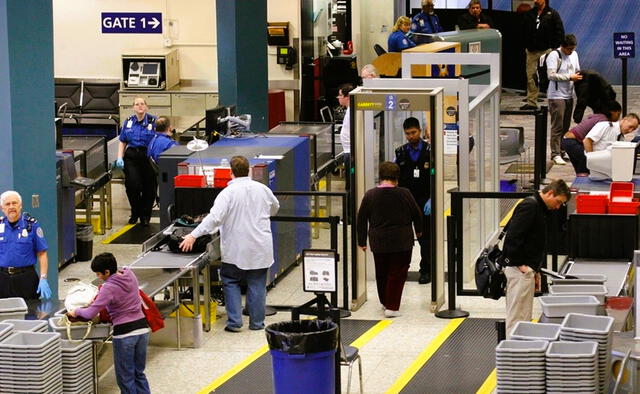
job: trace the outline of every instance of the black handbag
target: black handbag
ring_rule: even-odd
[[[478,294],[486,298],[497,300],[504,296],[506,287],[506,276],[504,275],[502,263],[502,251],[499,246],[499,244],[506,234],[508,224],[499,235],[496,244],[491,247],[484,249],[476,261],[475,268],[475,280]]]

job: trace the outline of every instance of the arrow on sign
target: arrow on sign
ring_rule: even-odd
[[[160,25],[160,21],[157,18],[153,17],[151,22],[149,22],[149,25],[152,26],[153,29],[155,29]]]

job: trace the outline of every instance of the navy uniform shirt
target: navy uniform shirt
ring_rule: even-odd
[[[147,151],[147,156],[153,159],[158,164],[159,155],[168,149],[177,144],[172,138],[165,134],[156,132],[148,146]]]
[[[34,265],[37,261],[37,254],[48,249],[47,243],[44,237],[44,233],[42,229],[35,219],[30,217],[27,213],[23,213],[17,222],[11,225],[6,217],[0,218],[0,267],[25,267]]]
[[[136,115],[134,114],[125,121],[120,133],[119,140],[126,143],[128,147],[147,147],[154,135],[156,117],[150,114],[146,114],[142,121],[138,121]]]
[[[439,21],[438,16],[434,14],[430,15],[424,14],[422,11],[412,18],[411,31],[417,33],[429,34],[438,33],[444,31]]]
[[[399,30],[394,32],[389,36],[388,41],[388,52],[400,52],[405,49],[415,47],[416,45],[412,40],[406,37],[402,31]]]

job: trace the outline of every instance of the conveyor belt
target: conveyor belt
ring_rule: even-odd
[[[137,224],[129,229],[129,230],[118,236],[117,238],[110,240],[109,244],[142,244],[148,239],[156,233],[160,231],[160,225],[157,223],[150,223],[149,226],[142,226],[141,224]]]
[[[460,325],[406,384],[399,392],[406,393],[475,393],[495,367],[495,348],[497,341],[495,326],[496,319],[489,319],[467,318]]]
[[[265,353],[249,365],[213,391],[216,393],[237,393],[241,394],[250,393],[273,393],[272,364],[270,353]],[[342,344],[349,344],[355,340],[376,324],[379,321],[367,320],[357,320],[347,319],[341,321],[342,339]]]

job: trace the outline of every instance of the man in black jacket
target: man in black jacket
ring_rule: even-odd
[[[395,151],[395,162],[399,165],[401,172],[398,186],[408,188],[419,206],[424,212],[424,207],[430,199],[430,146],[428,142],[422,138],[421,134],[420,123],[416,118],[411,117],[404,120],[403,127],[407,143],[399,147]],[[425,215],[422,220],[423,224],[423,228],[422,235],[418,237],[421,257],[419,284],[426,284],[430,282],[431,265],[430,262],[430,219]]]
[[[528,197],[518,204],[509,223],[503,249],[504,262],[506,266],[504,272],[507,279],[506,304],[506,329],[509,336],[517,321],[530,321],[532,317],[533,300],[535,288],[536,274],[539,270],[546,255],[546,236],[547,226],[546,222],[549,211],[558,209],[565,204],[572,196],[566,183],[561,179],[553,181],[539,192],[533,196]]]
[[[476,29],[486,29],[493,28],[493,21],[489,16],[482,12],[480,0],[470,0],[468,7],[468,11],[461,15],[459,17],[457,21],[458,28],[461,30]]]
[[[526,110],[537,109],[538,87],[534,79],[540,57],[554,49],[559,47],[565,34],[564,31],[563,23],[557,11],[549,7],[546,0],[534,0],[535,4],[534,8],[524,14],[524,18],[523,25],[524,29],[523,33],[526,56],[527,98],[527,103],[519,109]]]

